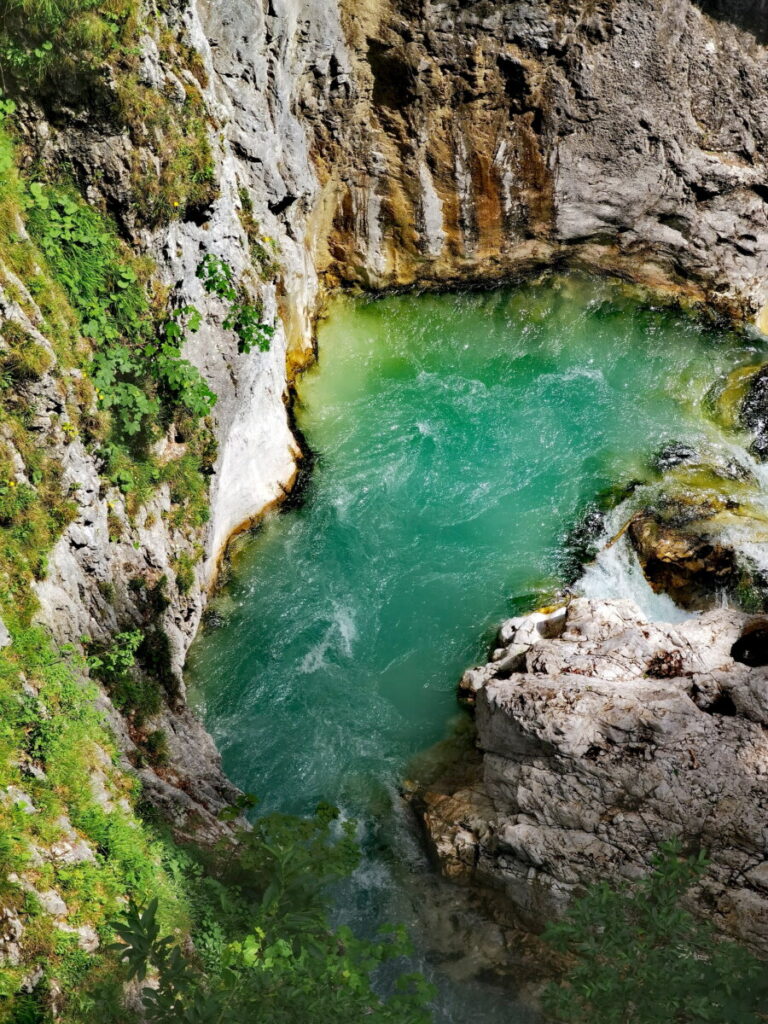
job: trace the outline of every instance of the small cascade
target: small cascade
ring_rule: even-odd
[[[666,594],[654,592],[645,576],[634,551],[624,535],[613,541],[609,528],[600,539],[603,543],[600,551],[595,560],[586,567],[583,575],[574,587],[575,591],[586,597],[597,599],[619,599],[633,601],[651,621],[672,622],[683,621],[695,613],[682,609]],[[611,519],[612,525],[621,519],[620,515]]]

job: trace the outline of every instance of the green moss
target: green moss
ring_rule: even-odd
[[[42,0],[0,0],[0,66],[6,86],[13,85],[16,90],[33,92],[43,101],[62,100],[85,102],[88,93],[104,80],[104,61],[122,49],[127,49],[138,37],[140,4],[133,0]]]
[[[61,467],[33,445],[28,435],[24,436],[23,424],[3,411],[0,417],[17,443],[17,451],[21,451],[30,482],[19,481],[9,446],[0,442],[0,609],[12,610],[28,622],[36,606],[31,586],[34,581],[44,578],[47,568],[47,554],[66,525],[74,518],[77,506],[62,493]]]
[[[254,266],[258,268],[260,276],[263,281],[271,281],[281,274],[280,254],[279,245],[274,238],[264,235],[259,224],[254,215],[253,204],[248,190],[244,188],[239,189],[240,208],[238,212],[240,220],[249,242],[250,253]]]
[[[181,552],[175,559],[174,564],[176,583],[177,587],[181,593],[186,594],[192,589],[195,579],[195,566],[198,559],[187,552]]]
[[[0,329],[0,338],[3,344],[0,348],[0,387],[17,387],[29,381],[39,379],[53,367],[54,359],[50,352],[40,344],[20,325],[13,321],[6,321]]]
[[[116,116],[128,129],[133,144],[131,179],[136,202],[134,211],[144,223],[153,226],[199,214],[212,204],[218,194],[210,136],[212,128],[198,84],[183,81],[183,95],[178,95],[176,84],[159,89],[145,85],[138,74],[138,59],[134,57],[121,60],[115,80]],[[191,70],[199,83],[206,83],[206,76],[202,60],[194,50],[166,31],[157,39],[162,65],[174,71],[177,82],[183,78],[178,72],[184,68]],[[153,150],[158,163],[146,159],[145,149]]]
[[[169,751],[167,735],[164,730],[156,730],[148,734],[144,742],[144,747],[151,763],[158,768],[168,763],[169,757]]]

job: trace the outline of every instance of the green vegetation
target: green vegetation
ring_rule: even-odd
[[[73,650],[54,648],[44,630],[16,627],[13,645],[0,653],[0,776],[2,783],[0,806],[0,900],[6,916],[18,921],[19,964],[5,960],[0,968],[0,1021],[50,1021],[50,984],[54,979],[66,990],[62,1021],[84,1024],[86,1007],[93,1002],[86,989],[112,974],[115,959],[109,954],[84,952],[71,928],[91,927],[103,950],[113,933],[109,923],[119,912],[127,891],[142,900],[158,899],[165,928],[185,927],[189,918],[178,882],[163,867],[166,845],[137,819],[130,806],[138,797],[138,785],[117,767],[117,753],[95,704],[96,689],[81,682],[82,666]],[[19,995],[20,984],[39,965],[45,975],[33,998]],[[57,893],[65,903],[66,916],[50,918],[48,893]]]
[[[247,189],[240,187],[239,192],[240,206],[239,217],[249,242],[250,253],[254,266],[258,267],[261,279],[265,281],[278,277],[280,273],[279,249],[276,240],[272,237],[263,235],[260,226],[255,218],[252,200]]]
[[[106,60],[122,47],[127,47],[136,39],[138,28],[138,4],[132,0],[36,0],[0,0],[0,68],[4,82],[21,90],[34,91],[45,96],[54,88],[76,82],[82,89],[96,82]]]
[[[80,321],[81,333],[94,342],[92,376],[102,408],[109,410],[115,418],[119,437],[132,437],[144,430],[147,419],[157,420],[164,408],[180,407],[200,419],[210,412],[216,399],[197,370],[180,355],[185,329],[198,330],[201,315],[190,306],[175,310],[158,323],[152,318],[142,277],[147,278],[148,267],[128,253],[100,215],[74,195],[59,188],[34,182],[29,187],[28,222],[30,232],[49,262],[50,271],[64,289]]]
[[[87,663],[92,676],[102,682],[116,707],[125,715],[131,725],[140,729],[145,723],[146,719],[158,713],[162,705],[162,694],[156,683],[138,670],[136,666],[136,653],[146,638],[140,629],[117,634],[109,645],[98,645],[86,640],[86,647],[89,652]]]
[[[222,259],[209,253],[203,259],[197,269],[197,274],[208,294],[214,294],[229,303],[229,310],[223,325],[225,329],[234,331],[238,339],[238,350],[242,353],[249,353],[255,348],[266,352],[269,348],[271,339],[274,334],[274,327],[262,322],[262,311],[261,307],[248,302],[239,288],[235,285],[232,268]]]
[[[684,857],[679,844],[672,842],[662,846],[651,875],[634,885],[626,884],[613,889],[607,882],[593,886],[572,908],[564,920],[547,928],[545,939],[566,958],[567,967],[562,984],[548,988],[546,1006],[558,1020],[572,1024],[725,1024],[756,1024],[767,1019],[768,973],[764,965],[735,943],[719,938],[712,927],[694,918],[680,903],[687,892],[704,874],[708,862],[702,853]]]
[[[110,538],[129,540],[130,523],[161,485],[170,491],[169,525],[188,539],[172,566],[179,593],[192,589],[216,448],[208,419],[216,397],[181,352],[186,335],[200,327],[200,313],[191,306],[174,306],[152,280],[153,265],[129,251],[112,220],[92,202],[84,203],[71,167],[20,172],[10,124],[16,103],[0,96],[0,285],[17,310],[0,325],[0,610],[14,641],[0,655],[0,913],[18,948],[0,959],[0,1024],[125,1024],[124,982],[151,973],[160,986],[145,995],[148,1020],[191,1021],[238,1019],[292,1022],[302,1020],[425,1022],[427,991],[421,978],[405,977],[385,996],[371,986],[378,967],[408,951],[400,930],[369,943],[329,924],[330,888],[358,863],[353,826],[325,806],[310,820],[270,815],[213,851],[179,848],[143,801],[137,781],[123,769],[88,674],[106,689],[136,745],[132,763],[167,771],[169,738],[153,716],[178,697],[170,641],[158,619],[169,603],[167,578],[137,577],[128,583],[137,617],[106,643],[83,639],[86,653],[55,647],[44,630],[29,626],[35,607],[33,583],[45,577],[48,554],[78,508],[62,483],[61,454],[77,438],[98,458],[105,488],[116,487],[124,500],[108,502]],[[135,205],[122,219],[156,226],[175,217],[202,216],[216,193],[209,123],[199,87],[206,83],[201,60],[173,34],[142,23],[137,0],[0,0],[0,76],[13,95],[49,110],[83,104],[108,128],[129,131]],[[209,255],[197,269],[203,287],[226,303],[225,328],[235,333],[240,353],[268,349],[273,331],[225,261]],[[161,87],[147,86],[139,76],[138,36],[148,29],[159,46]],[[274,242],[260,237],[250,208],[246,224],[260,275],[277,273]],[[40,428],[40,389],[57,399]],[[116,598],[113,582],[98,585],[106,601]],[[129,896],[146,910],[124,909]],[[248,800],[224,816],[234,821]],[[33,153],[25,152],[24,168],[34,168]]]
[[[0,78],[14,95],[31,95],[51,109],[64,102],[74,107],[85,106],[108,126],[127,128],[134,147],[131,153],[131,178],[136,200],[131,215],[152,226],[202,211],[217,197],[214,164],[209,137],[211,130],[200,88],[206,78],[199,55],[168,30],[158,31],[150,20],[143,17],[139,0],[0,0]],[[160,88],[146,83],[140,74],[141,36],[152,35],[158,47]],[[146,159],[149,150],[156,159]],[[190,83],[186,70],[194,76]]]
[[[183,216],[200,215],[217,197],[214,161],[209,136],[211,130],[200,90],[185,78],[175,78],[183,87],[183,97],[176,93],[178,86],[170,82],[160,90],[149,87],[139,79],[136,52],[124,53],[118,67],[116,86],[116,119],[127,126],[133,143],[131,181],[136,204],[133,212],[145,223],[153,227]],[[159,41],[160,56],[164,66],[174,69],[187,66],[199,71],[198,59],[195,52],[183,47],[170,33],[163,33]],[[159,171],[143,156],[142,149],[149,149],[159,157]]]
[[[420,977],[404,975],[386,998],[371,987],[377,967],[408,952],[404,933],[395,929],[372,943],[328,923],[331,886],[355,867],[359,856],[352,822],[339,823],[336,810],[322,805],[310,820],[270,814],[211,851],[178,847],[161,827],[135,815],[139,786],[118,767],[117,754],[96,704],[96,690],[82,682],[83,665],[73,649],[55,649],[43,630],[15,628],[13,645],[0,653],[0,760],[3,798],[0,804],[0,899],[6,920],[15,922],[20,962],[0,965],[0,1022],[126,1024],[123,984],[130,978],[156,977],[160,987],[144,990],[147,1021],[204,1023],[232,1019],[290,1024],[323,1016],[339,1024],[367,1019],[404,1024],[426,1024],[429,991]],[[142,634],[131,631],[89,658],[90,668],[111,687],[121,684],[132,670]],[[147,736],[146,759],[161,768],[168,758],[167,736],[159,729]],[[21,992],[22,981],[39,967],[43,975],[31,995]],[[244,798],[221,818],[232,821],[254,802]],[[94,936],[98,949],[82,949],[82,935]]]
[[[176,576],[176,584],[179,591],[184,594],[189,592],[192,588],[195,578],[195,567],[199,559],[188,552],[182,551],[176,556],[174,565]]]
[[[360,858],[351,821],[338,824],[338,810],[321,804],[313,818],[304,820],[277,814],[258,819],[250,831],[239,831],[235,845],[225,845],[205,867],[193,856],[178,866],[188,882],[195,920],[196,958],[190,960],[174,937],[164,933],[158,920],[158,900],[151,901],[142,912],[134,903],[115,925],[121,943],[115,947],[126,965],[128,977],[143,981],[151,971],[159,985],[142,990],[146,1019],[157,1024],[215,1024],[234,1019],[259,1024],[297,1024],[304,1021],[327,1020],[337,1024],[358,1024],[362,1020],[412,1024],[427,1024],[430,990],[419,975],[403,975],[388,998],[373,989],[370,976],[379,966],[409,952],[404,932],[394,928],[375,942],[359,940],[346,928],[334,929],[329,923],[329,886],[352,871]]]

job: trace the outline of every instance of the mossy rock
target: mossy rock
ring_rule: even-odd
[[[694,610],[712,607],[717,592],[731,589],[738,583],[740,575],[734,550],[703,531],[665,522],[653,512],[649,510],[636,516],[629,525],[628,535],[644,573],[654,591],[667,593],[680,606]]]
[[[747,389],[740,408],[740,424],[754,435],[754,440],[749,451],[761,462],[768,461],[768,363],[759,369],[749,380]]]
[[[705,404],[713,418],[721,425],[729,429],[741,429],[743,425],[741,417],[742,406],[753,379],[760,370],[760,365],[750,365],[736,368],[732,371],[722,380],[717,382],[710,390],[705,399]]]
[[[10,383],[21,383],[39,379],[51,370],[55,362],[53,355],[46,347],[38,342],[20,325],[12,320],[4,324],[0,330],[3,345],[0,349],[0,375]]]

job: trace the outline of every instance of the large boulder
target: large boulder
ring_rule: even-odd
[[[712,862],[694,904],[719,927],[768,953],[768,669],[747,667],[731,654],[751,619],[729,609],[714,610],[675,626],[649,622],[631,602],[576,599],[546,637],[541,621],[512,620],[503,627],[495,659],[475,672],[477,741],[482,754],[482,772],[458,788],[432,784],[420,794],[421,814],[433,848],[446,876],[498,890],[505,914],[512,909],[523,923],[535,929],[564,911],[572,897],[587,884],[603,879],[633,879],[647,871],[659,844],[676,836],[687,848],[707,850]],[[505,665],[504,650],[513,655]]]

